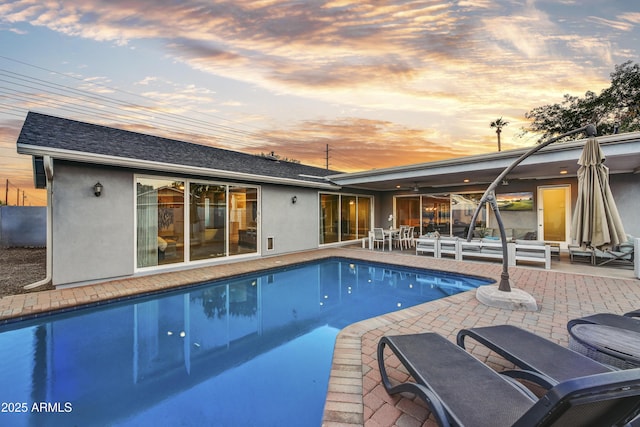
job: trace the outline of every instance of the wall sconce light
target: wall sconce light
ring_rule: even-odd
[[[297,202],[297,196],[293,196],[291,199],[291,203],[294,204]]]
[[[93,186],[94,194],[96,197],[100,197],[101,193],[103,189],[103,185],[99,182],[98,182]]]

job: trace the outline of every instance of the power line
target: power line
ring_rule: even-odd
[[[105,108],[118,108],[117,112],[121,113],[123,109],[127,110],[128,119],[115,119],[116,122],[132,124],[131,118],[129,109],[141,110],[145,111],[153,117],[161,117],[172,124],[171,126],[156,124],[154,126],[191,135],[193,128],[208,132],[210,137],[219,138],[220,142],[231,142],[237,146],[252,148],[261,141],[270,145],[285,143],[288,147],[308,146],[309,142],[300,142],[288,140],[270,138],[259,134],[260,130],[254,127],[254,131],[245,130],[191,117],[187,117],[159,110],[153,107],[135,104],[63,85],[3,69],[4,82],[31,90],[35,90],[80,103],[80,107],[75,104],[73,108],[66,107],[58,101],[50,99],[39,101],[39,105],[53,106],[57,108],[81,114],[96,115],[103,115]],[[65,79],[73,79],[83,83],[132,96],[148,101],[157,102],[151,98],[76,77],[0,55],[0,58],[60,76]],[[204,117],[212,117],[216,119],[233,123],[237,126],[236,122],[208,113]],[[86,101],[99,105],[99,111],[86,105]],[[11,95],[17,97],[26,95],[14,89]],[[37,102],[32,98],[27,98],[27,102]],[[254,141],[249,143],[247,139]],[[320,157],[320,149],[317,156]],[[28,95],[32,97],[37,95]]]

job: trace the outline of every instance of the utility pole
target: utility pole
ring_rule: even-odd
[[[329,170],[329,144],[326,144],[326,170]]]
[[[5,197],[5,204],[8,205],[8,197],[9,181],[10,180],[6,179]]]

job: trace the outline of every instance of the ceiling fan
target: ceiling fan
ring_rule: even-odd
[[[412,185],[414,186],[408,187],[396,186],[396,189],[401,190],[409,190],[417,193],[418,191],[419,193],[420,189],[417,182]]]

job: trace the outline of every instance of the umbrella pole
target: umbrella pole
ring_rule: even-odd
[[[500,231],[503,257],[503,269],[502,271],[498,289],[504,292],[511,292],[509,272],[508,271],[508,253],[505,229],[499,210],[496,198],[495,193],[492,189],[487,196],[487,200],[495,216]]]
[[[590,124],[580,128],[570,131],[541,143],[527,151],[504,170],[489,186],[481,198],[472,218],[467,237],[467,241],[471,241],[477,218],[484,203],[489,203],[495,215],[501,235],[502,248],[503,252],[503,268],[498,289],[504,292],[511,292],[510,280],[508,269],[508,252],[504,226],[499,211],[495,195],[495,190],[501,181],[502,182],[510,172],[524,160],[541,149],[565,137],[584,131],[588,137],[596,136],[597,132],[595,125]]]

